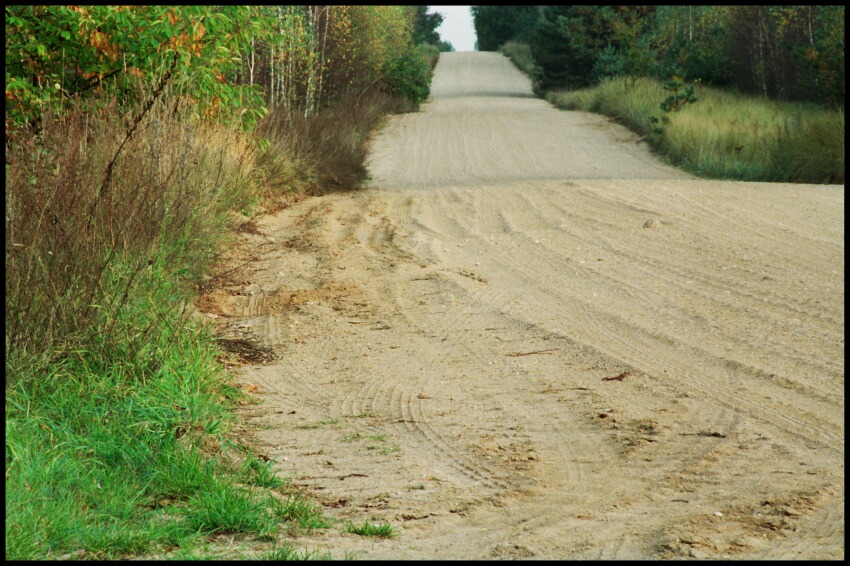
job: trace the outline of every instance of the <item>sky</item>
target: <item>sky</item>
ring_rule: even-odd
[[[442,40],[447,41],[453,45],[456,51],[475,51],[476,36],[470,11],[470,6],[430,6],[428,12],[433,13],[437,12],[444,15],[444,19],[442,25],[436,29]]]

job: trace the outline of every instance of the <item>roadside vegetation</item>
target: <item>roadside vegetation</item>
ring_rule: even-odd
[[[473,6],[473,15],[481,50],[500,50],[531,78],[535,92],[561,109],[604,113],[641,135],[654,151],[673,164],[704,178],[758,181],[843,184],[844,180],[844,10],[843,6],[561,6]]]
[[[685,105],[680,111],[665,113],[658,106],[669,94],[658,80],[647,78],[611,78],[592,88],[573,91],[550,91],[545,98],[561,109],[594,112],[609,116],[644,137],[656,151],[672,163],[695,175],[706,178],[757,181],[840,184],[844,182],[844,112],[808,102],[778,101],[705,86],[698,87],[699,102]]]
[[[441,21],[423,18],[424,7],[8,6],[6,10],[6,300],[5,330],[6,414],[6,559],[216,558],[222,555],[216,538],[226,535],[273,559],[330,557],[316,552],[295,550],[287,541],[290,535],[315,529],[344,528],[324,516],[319,506],[305,499],[240,437],[234,407],[253,402],[224,369],[229,357],[207,325],[188,308],[240,215],[259,214],[292,195],[357,189],[367,177],[363,165],[369,136],[387,113],[413,110],[427,98],[435,50],[414,40]]]

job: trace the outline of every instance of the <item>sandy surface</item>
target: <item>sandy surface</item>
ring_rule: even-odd
[[[624,558],[844,558],[844,187],[703,181],[658,162],[633,134],[597,115],[558,111],[531,95],[528,81],[501,56],[491,53],[442,54],[429,102],[417,113],[394,117],[373,142],[370,189],[305,200],[257,222],[230,260],[249,263],[228,275],[198,303],[244,351],[239,380],[264,402],[245,409],[248,418],[262,427],[255,439],[282,472],[324,504],[329,515],[339,519],[390,521],[400,532],[394,539],[363,538],[334,529],[298,536],[293,545],[361,558]]]

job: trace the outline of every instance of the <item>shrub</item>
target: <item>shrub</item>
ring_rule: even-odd
[[[427,100],[430,92],[431,69],[427,60],[420,50],[415,48],[406,50],[392,58],[384,65],[381,71],[384,87],[389,94],[407,99],[417,105]]]

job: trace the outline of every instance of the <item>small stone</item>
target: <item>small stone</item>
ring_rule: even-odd
[[[643,227],[646,228],[654,228],[660,226],[660,222],[658,220],[654,219],[649,219],[644,223]]]

